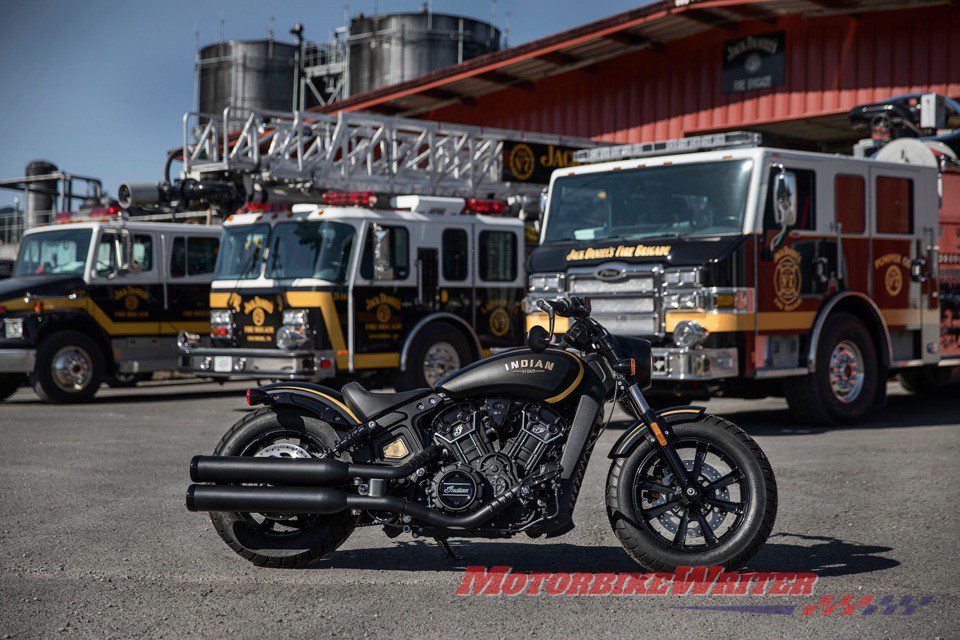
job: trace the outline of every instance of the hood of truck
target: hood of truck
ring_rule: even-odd
[[[667,267],[695,266],[726,259],[751,236],[746,235],[722,236],[682,238],[671,237],[659,238],[648,238],[638,241],[620,241],[616,240],[552,243],[536,247],[528,259],[528,273],[560,272],[572,267],[594,266],[610,262],[618,262],[630,264],[662,264]]]
[[[59,276],[53,275],[46,276],[23,276],[0,280],[0,302],[23,297],[29,294],[34,297],[53,296],[64,296],[81,289],[85,286],[82,278],[74,275]]]

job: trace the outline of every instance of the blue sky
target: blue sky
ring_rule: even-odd
[[[26,162],[41,158],[55,162],[64,171],[103,178],[106,190],[115,195],[119,182],[160,180],[166,150],[177,146],[181,136],[181,115],[193,107],[194,29],[199,29],[201,46],[217,40],[222,17],[226,39],[262,38],[275,17],[277,39],[291,40],[286,31],[296,22],[303,22],[309,39],[324,39],[344,20],[344,3],[340,0],[298,0],[271,2],[240,0],[213,2],[205,0],[126,1],[0,0],[2,15],[0,22],[0,119],[4,122],[0,177],[21,176]],[[518,44],[645,4],[634,0],[496,0],[497,24],[502,28],[510,11],[510,44]],[[489,0],[432,0],[433,11],[462,14],[489,20],[492,12]],[[349,14],[418,10],[422,3],[412,0],[351,0]],[[14,193],[0,191],[0,204],[11,202]]]

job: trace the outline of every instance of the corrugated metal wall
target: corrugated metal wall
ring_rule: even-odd
[[[633,142],[678,137],[697,132],[842,113],[859,104],[878,101],[899,93],[932,91],[960,98],[960,57],[950,52],[950,42],[960,44],[960,10],[945,6],[845,16],[781,19],[776,25],[747,23],[735,35],[717,28],[704,35],[670,44],[662,53],[640,51],[598,64],[594,73],[576,71],[536,81],[534,91],[511,88],[479,98],[475,106],[455,105],[420,114],[416,117],[446,121],[590,137],[617,142]],[[787,30],[787,84],[769,90],[722,95],[720,78],[723,41],[781,29]]]

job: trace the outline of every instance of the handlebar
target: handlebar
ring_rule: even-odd
[[[588,298],[572,296],[561,296],[551,301],[541,298],[536,301],[536,306],[542,310],[548,313],[552,312],[559,316],[569,318],[587,318],[590,314],[591,306]]]

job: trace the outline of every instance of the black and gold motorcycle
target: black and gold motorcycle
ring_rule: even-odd
[[[449,537],[559,536],[573,529],[572,516],[591,451],[604,427],[603,406],[611,399],[627,402],[639,418],[613,445],[606,489],[607,512],[614,531],[629,554],[645,569],[660,571],[682,565],[739,567],[757,552],[772,530],[777,507],[777,490],[772,468],[757,443],[738,427],[695,406],[653,411],[641,393],[651,379],[651,344],[643,339],[612,335],[590,316],[589,300],[565,297],[536,303],[549,314],[551,330],[535,326],[527,337],[527,347],[503,352],[465,367],[429,388],[399,393],[371,393],[357,383],[345,384],[341,392],[306,383],[277,383],[248,391],[248,404],[264,406],[240,420],[222,439],[213,456],[196,456],[191,463],[187,508],[209,512],[218,534],[239,554],[260,566],[302,566],[335,551],[358,525],[380,525],[390,538],[402,533],[435,538],[450,554]],[[572,321],[559,346],[551,345],[552,325],[557,314]]]

